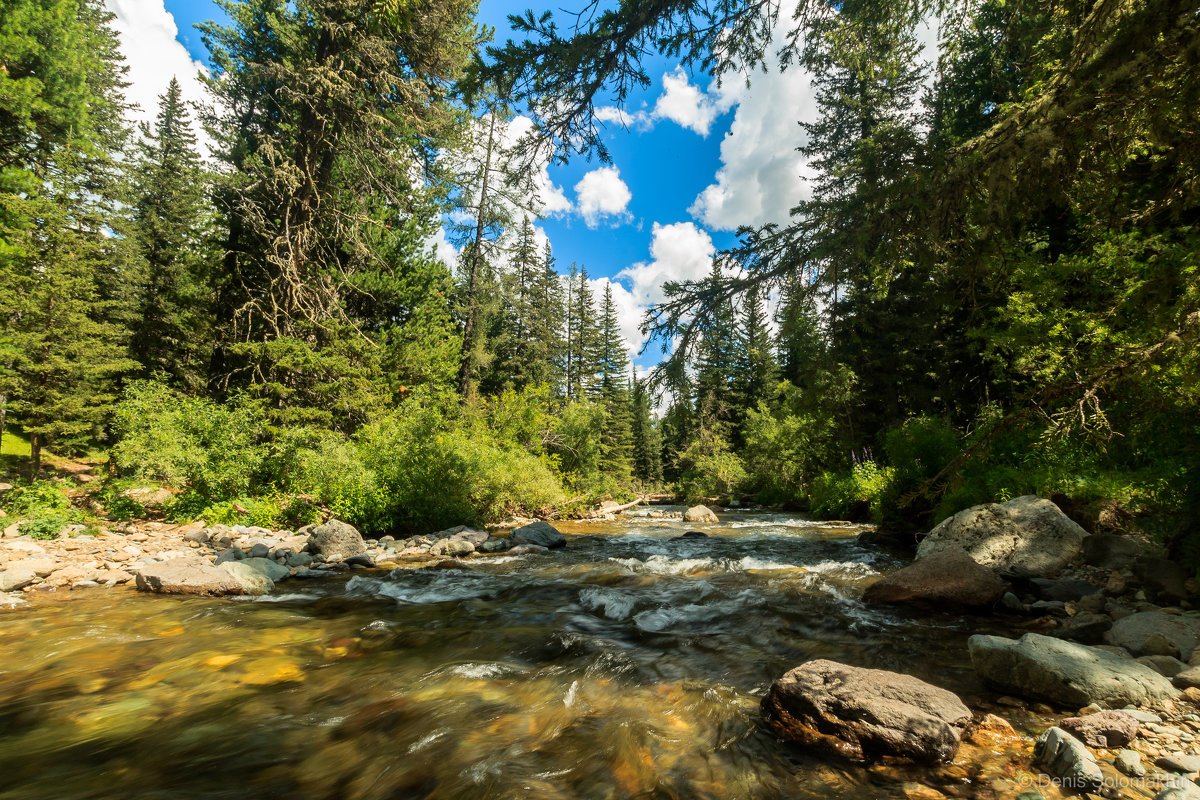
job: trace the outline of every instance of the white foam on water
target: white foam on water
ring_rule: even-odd
[[[449,668],[445,672],[472,679],[498,678],[511,674],[516,670],[510,665],[493,662],[477,662],[457,665]]]
[[[642,572],[661,575],[675,575],[693,572],[711,570],[717,566],[717,562],[710,558],[673,559],[665,555],[655,554],[644,560],[633,558],[610,558],[609,561],[619,564],[634,572]]]
[[[753,570],[765,571],[768,570],[791,570],[801,568],[797,565],[763,560],[753,556],[747,556],[734,563],[738,569],[746,571]]]
[[[439,572],[432,580],[425,582],[419,572],[413,571],[398,575],[394,572],[392,579],[385,581],[354,576],[346,585],[346,594],[374,594],[413,604],[429,604],[474,598],[484,596],[494,589],[493,582],[480,578],[476,573],[448,570]]]
[[[579,598],[582,605],[591,610],[598,611],[602,609],[605,616],[615,620],[624,620],[629,618],[636,603],[636,596],[609,587],[595,586],[589,586],[580,591]]]
[[[234,601],[243,602],[272,603],[298,601],[310,601],[320,599],[320,595],[305,593],[288,593],[279,595],[243,595],[229,598]]]
[[[568,707],[574,706],[577,700],[577,696],[579,684],[579,680],[574,680],[570,686],[564,698],[564,705]]]

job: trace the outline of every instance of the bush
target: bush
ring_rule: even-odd
[[[33,517],[39,515],[51,515],[63,512],[70,508],[70,501],[63,491],[64,486],[53,481],[42,480],[14,487],[3,496],[3,507],[10,516],[19,517]]]
[[[873,520],[878,522],[881,514],[881,501],[888,487],[893,474],[892,469],[879,467],[874,461],[865,461],[854,465],[850,473],[824,473],[813,483],[811,503],[813,514],[819,518],[861,521]]]
[[[746,479],[747,474],[741,459],[732,452],[719,424],[713,423],[699,427],[692,443],[678,458],[682,469],[680,479],[680,492],[687,503],[703,502],[707,498],[727,496],[735,492]]]
[[[268,453],[263,441],[265,425],[261,407],[245,398],[236,398],[224,405],[202,398],[177,395],[162,383],[151,381],[135,381],[130,383],[115,411],[114,422],[118,441],[112,452],[122,473],[179,487],[185,486],[208,498],[227,499],[249,494]]]

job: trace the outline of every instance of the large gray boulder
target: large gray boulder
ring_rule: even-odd
[[[1116,708],[1153,702],[1175,697],[1178,693],[1167,679],[1147,666],[1100,649],[1028,632],[1019,640],[987,635],[973,635],[968,641],[970,657],[977,674],[992,687],[1010,694],[1047,701],[1074,708],[1079,708],[1095,703],[1103,707]]]
[[[684,513],[683,518],[684,522],[699,523],[717,523],[719,520],[716,514],[709,507],[702,505],[699,505],[688,508]]]
[[[223,569],[214,566],[204,559],[196,557],[182,557],[142,567],[136,577],[136,586],[141,591],[168,594],[201,595],[215,596],[243,594],[243,585]]]
[[[1108,533],[1091,534],[1082,542],[1081,555],[1084,562],[1090,565],[1106,569],[1127,569],[1142,552],[1142,546],[1134,539],[1124,536]]]
[[[817,660],[798,666],[774,682],[761,704],[767,725],[780,737],[858,760],[889,756],[925,763],[947,762],[957,751],[963,729],[971,721],[971,713],[956,695],[907,675],[850,666],[827,660]]]
[[[367,552],[363,538],[357,529],[345,522],[335,519],[331,519],[325,523],[307,529],[308,537],[307,550],[314,555],[321,555],[327,560],[344,559]]]
[[[866,588],[863,597],[864,602],[871,603],[906,605],[935,610],[950,610],[984,608],[994,606],[1005,592],[1005,584],[990,570],[979,565],[964,550],[948,549],[932,554],[880,579]]]
[[[918,546],[917,559],[923,559],[937,552],[952,548],[964,549],[977,563],[998,571],[1017,570],[1042,575],[1054,575],[1078,554],[1087,532],[1050,501],[1029,495],[998,504],[986,504],[966,509],[945,520],[933,529]]]
[[[511,541],[516,544],[535,545],[548,548],[557,548],[565,546],[567,540],[558,530],[548,523],[543,521],[539,521],[514,529],[510,536]]]
[[[1128,649],[1134,656],[1153,655],[1167,655],[1186,661],[1200,642],[1200,620],[1152,611],[1131,614],[1116,621],[1105,637],[1110,643]]]
[[[1059,785],[1064,789],[1080,792],[1097,791],[1104,785],[1104,776],[1096,759],[1081,742],[1059,727],[1051,727],[1041,735],[1034,745],[1033,764],[1042,767],[1059,781]]]

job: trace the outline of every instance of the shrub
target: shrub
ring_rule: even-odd
[[[181,487],[186,486],[200,494],[213,499],[225,499],[249,494],[267,453],[263,443],[264,419],[260,406],[244,398],[236,398],[224,405],[203,398],[180,396],[161,383],[153,381],[135,381],[130,383],[115,411],[114,422],[118,440],[113,452],[122,473]]]
[[[824,473],[813,483],[811,503],[813,514],[820,518],[830,519],[837,518],[857,521],[878,520],[881,512],[880,502],[894,473],[891,469],[879,467],[874,461],[864,461],[853,466],[851,472],[838,474]]]
[[[11,516],[22,517],[31,517],[39,515],[50,515],[65,511],[70,508],[70,501],[63,491],[64,486],[53,481],[42,480],[14,487],[3,496],[3,507]]]
[[[687,502],[701,502],[707,498],[724,496],[734,493],[746,479],[747,474],[741,459],[732,452],[720,426],[715,423],[699,427],[691,444],[678,458],[681,468],[680,491]]]

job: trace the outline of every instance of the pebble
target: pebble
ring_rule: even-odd
[[[1147,771],[1141,761],[1141,756],[1137,751],[1126,749],[1120,751],[1114,762],[1114,767],[1124,774],[1133,777],[1144,777]]]

